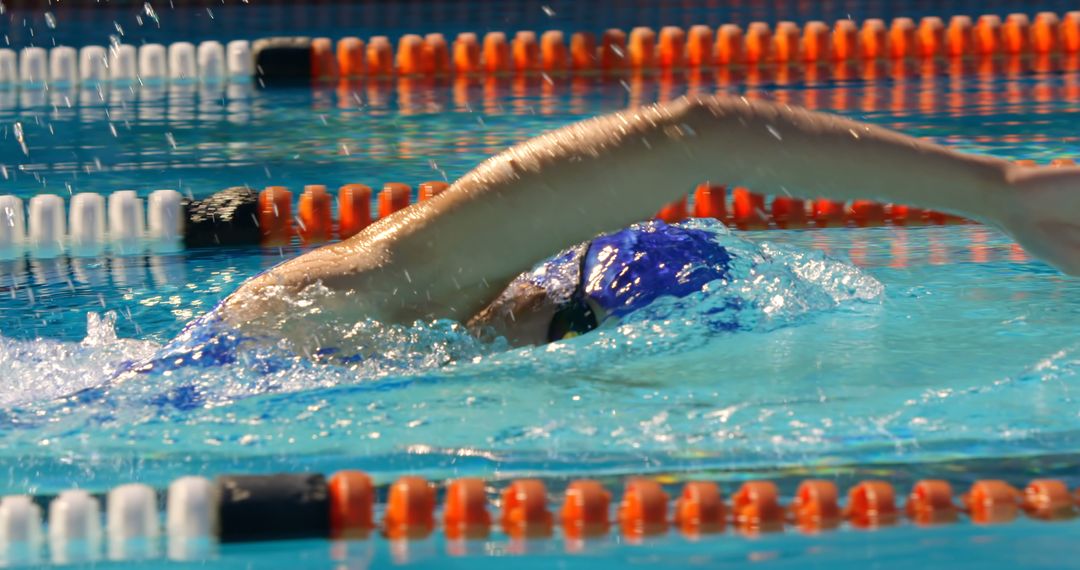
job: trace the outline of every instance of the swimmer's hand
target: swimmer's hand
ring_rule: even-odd
[[[1007,175],[1010,188],[1001,194],[1001,200],[991,209],[996,210],[995,223],[1012,236],[1024,249],[1070,275],[1080,276],[1080,167],[1059,168],[1046,167],[1038,168],[1014,166]]]

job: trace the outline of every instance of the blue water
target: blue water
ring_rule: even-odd
[[[402,473],[420,473],[434,480],[468,475],[499,479],[525,475],[546,476],[555,490],[569,477],[605,477],[616,490],[619,475],[648,473],[717,479],[729,494],[741,479],[775,477],[788,494],[802,475],[824,474],[845,484],[861,477],[888,477],[901,487],[924,475],[948,478],[959,490],[974,479],[1000,477],[1018,484],[1048,474],[1080,485],[1080,432],[1074,393],[1080,378],[1080,284],[1023,255],[998,232],[977,226],[779,231],[734,234],[709,226],[727,248],[771,261],[738,283],[748,304],[749,331],[715,331],[709,324],[709,297],[657,302],[649,315],[564,342],[520,349],[475,339],[451,321],[394,326],[354,322],[358,347],[383,356],[343,365],[275,352],[275,367],[261,366],[267,355],[244,352],[234,365],[115,377],[129,362],[149,357],[246,278],[302,249],[222,249],[179,253],[3,262],[0,266],[0,369],[5,369],[0,454],[8,468],[0,492],[49,493],[75,485],[97,490],[133,480],[163,486],[178,475],[361,468],[385,482]],[[961,149],[1016,159],[1080,156],[1076,127],[1080,74],[1073,71],[998,78],[940,75],[874,82],[761,80],[751,86],[711,77],[665,82],[550,79],[440,84],[421,82],[265,91],[249,87],[148,86],[104,92],[0,92],[0,193],[178,189],[197,197],[233,185],[369,183],[453,178],[506,145],[576,119],[638,103],[717,89],[803,104],[890,126]],[[1074,545],[1075,524],[1022,523],[1005,529],[955,528],[688,542],[672,536],[643,549],[613,542],[567,558],[559,541],[541,546],[525,564],[760,563],[773,566],[902,567],[913,551],[947,567],[1011,567],[1018,561],[1059,568]],[[337,554],[322,542],[225,548],[222,564],[254,558],[284,567],[333,565]],[[354,566],[398,560],[384,541],[345,556]],[[442,564],[443,544],[415,544],[417,563]],[[506,553],[515,547],[499,536],[476,552]],[[12,136],[15,121],[24,128],[26,151]],[[467,556],[460,564],[499,564]]]

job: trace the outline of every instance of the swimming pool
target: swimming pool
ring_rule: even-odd
[[[748,333],[712,333],[694,306],[667,306],[665,315],[550,345],[514,350],[473,339],[451,323],[364,329],[386,356],[347,367],[295,358],[279,369],[258,371],[252,361],[146,377],[65,399],[61,396],[102,384],[123,362],[149,354],[248,277],[301,249],[215,249],[101,258],[22,259],[2,262],[0,360],[8,371],[0,451],[10,464],[2,492],[50,494],[73,485],[98,491],[133,480],[163,487],[179,474],[364,469],[385,483],[406,472],[437,480],[467,476],[496,480],[539,475],[555,490],[576,477],[600,478],[615,487],[623,475],[652,474],[669,483],[700,477],[719,480],[728,492],[745,479],[769,477],[789,496],[798,479],[815,474],[844,484],[881,476],[903,487],[923,477],[945,478],[959,488],[977,479],[1055,477],[1077,485],[1077,414],[1071,391],[1080,369],[1080,284],[1029,258],[988,227],[966,225],[753,232],[727,237],[735,247],[762,248],[788,265],[816,261],[806,250],[819,249],[851,263],[830,265],[844,295],[825,295],[801,281],[776,285],[785,298],[809,300],[766,319]],[[454,179],[486,156],[518,140],[583,117],[692,92],[728,91],[834,111],[940,141],[957,148],[1015,159],[1080,156],[1074,114],[1080,95],[1080,72],[989,74],[941,73],[812,82],[767,76],[749,81],[718,77],[589,79],[543,78],[441,82],[414,80],[263,90],[245,83],[207,87],[190,84],[97,90],[17,90],[0,92],[0,123],[21,126],[27,152],[8,140],[0,159],[5,166],[0,195],[172,188],[199,198],[224,187]],[[531,553],[514,564],[723,563],[746,561],[785,566],[909,563],[914,543],[931,564],[1012,566],[1017,559],[1058,568],[1072,548],[1075,524],[1025,522],[1003,527],[893,530],[692,542],[673,536],[654,540],[648,549],[611,541],[590,546],[584,555],[567,555],[561,543],[517,544],[498,534],[469,553]],[[281,567],[332,564],[343,552],[321,542],[222,548],[223,566],[252,557]],[[344,559],[359,566],[409,558],[421,564],[446,564],[441,538],[396,549],[382,540],[348,546]],[[497,564],[504,561],[469,555],[460,564]]]

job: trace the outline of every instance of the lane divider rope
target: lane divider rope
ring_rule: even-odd
[[[923,527],[968,521],[978,525],[1002,524],[1026,517],[1050,521],[1071,520],[1080,514],[1080,492],[1071,490],[1059,479],[1036,479],[1021,490],[1002,480],[979,480],[957,499],[947,480],[919,480],[901,503],[894,486],[883,480],[863,480],[849,489],[842,505],[836,483],[821,479],[803,480],[785,504],[776,483],[765,480],[746,481],[727,499],[716,482],[694,480],[683,484],[673,502],[662,483],[646,477],[628,477],[618,503],[612,506],[612,493],[596,480],[572,480],[561,493],[562,505],[556,514],[549,506],[552,495],[541,479],[517,479],[499,490],[480,478],[454,479],[440,489],[420,476],[403,476],[381,493],[369,474],[345,469],[327,478],[320,474],[222,475],[213,480],[189,476],[172,481],[161,502],[155,489],[143,484],[121,484],[106,493],[104,523],[100,497],[79,489],[66,490],[53,497],[6,496],[0,502],[0,553],[10,560],[13,551],[39,553],[46,541],[53,561],[94,560],[104,541],[113,560],[158,556],[158,540],[164,533],[169,556],[189,559],[205,555],[207,541],[226,543],[299,539],[366,539],[377,533],[391,540],[421,540],[442,529],[453,552],[461,541],[487,539],[497,527],[512,540],[553,538],[558,527],[572,551],[615,530],[632,543],[674,531],[699,539],[732,531],[747,536],[793,529],[810,534],[844,527],[879,530],[906,521]],[[47,530],[42,512],[42,504],[48,504]],[[164,530],[158,504],[165,503]],[[201,541],[202,549],[191,549],[192,541]],[[436,511],[440,493],[442,497],[441,517]]]
[[[510,39],[502,31],[490,31],[481,38],[475,33],[463,31],[451,43],[440,33],[401,35],[395,49],[388,37],[379,35],[368,38],[346,37],[341,39],[296,37],[220,42],[211,39],[195,45],[184,41],[169,44],[87,46],[77,50],[69,46],[0,49],[0,84],[28,84],[200,80],[208,82],[256,76],[263,85],[308,79],[530,73],[611,73],[665,71],[733,66],[784,65],[836,65],[855,61],[922,60],[1019,56],[1042,58],[1080,53],[1080,10],[1063,14],[1040,12],[1032,19],[1024,13],[1012,13],[1003,20],[997,15],[954,15],[946,23],[939,17],[895,18],[888,24],[874,17],[857,24],[848,18],[831,25],[816,20],[801,25],[791,21],[749,23],[745,30],[736,25],[676,27],[635,27],[629,32],[608,28],[598,39],[590,32],[572,33],[568,44],[562,31],[519,31]]]
[[[90,192],[73,194],[67,205],[59,195],[43,194],[32,197],[26,206],[21,198],[10,195],[0,196],[0,259],[15,259],[25,255],[45,259],[67,254],[80,257],[100,255],[107,251],[117,254],[178,251],[184,248],[254,245],[281,247],[296,243],[312,245],[353,236],[376,220],[411,206],[413,188],[401,182],[387,182],[377,194],[365,184],[342,185],[334,198],[323,184],[306,185],[297,200],[286,186],[270,186],[257,193],[241,186],[221,191],[203,200],[188,200],[175,190],[155,190],[144,200],[131,190],[115,191],[106,198]],[[662,207],[655,217],[672,224],[690,217],[715,218],[739,230],[936,225],[971,222],[953,215],[896,204],[883,204],[864,199],[847,203],[824,199],[806,200],[785,196],[767,197],[742,188],[702,182],[691,195]],[[417,185],[417,201],[431,200],[449,187],[445,181],[428,181]],[[1060,157],[1049,164],[1056,167],[1075,167],[1075,160]],[[1035,166],[1035,161],[1023,160],[1017,164]]]

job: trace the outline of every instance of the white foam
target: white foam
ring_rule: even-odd
[[[191,80],[198,77],[195,46],[189,42],[175,42],[168,47],[168,76],[172,79],[184,79]]]
[[[44,48],[38,47],[28,47],[21,50],[19,57],[19,62],[20,80],[24,83],[38,84],[43,83],[48,79],[48,53]]]
[[[78,53],[73,47],[67,46],[58,46],[51,49],[49,53],[49,77],[52,82],[67,85],[74,85],[78,83],[79,75]]]
[[[162,44],[145,44],[138,49],[138,74],[141,79],[146,80],[157,80],[166,78],[168,75],[166,49]]]
[[[218,41],[209,40],[199,44],[197,53],[197,57],[199,76],[204,82],[213,82],[222,80],[226,74],[225,47]]]
[[[79,59],[79,76],[82,82],[103,82],[109,80],[109,71],[108,54],[104,47],[98,46],[85,46],[80,50]]]
[[[228,75],[232,77],[251,77],[254,73],[254,63],[252,57],[250,42],[246,40],[234,40],[227,43],[226,51],[226,62]]]
[[[137,51],[134,46],[126,44],[119,44],[110,47],[108,58],[109,74],[112,81],[118,81],[122,82],[133,81],[139,76],[138,55]]]

